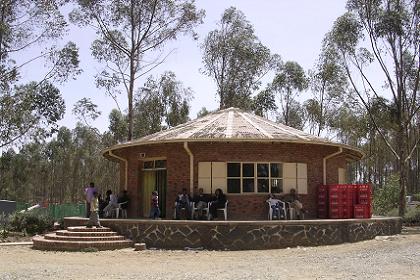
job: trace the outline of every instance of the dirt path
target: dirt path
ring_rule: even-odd
[[[103,252],[86,253],[78,252],[46,252],[33,250],[28,247],[0,247],[0,279],[151,279],[175,279],[179,280],[188,279],[251,279],[255,280],[260,279],[420,279],[420,234],[410,234],[355,243],[332,246],[297,248],[262,251],[242,251],[238,252],[218,251],[169,251],[151,250],[136,252],[131,249]]]

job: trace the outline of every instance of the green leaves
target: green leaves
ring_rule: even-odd
[[[13,143],[21,142],[27,138],[37,139],[49,136],[56,131],[57,127],[56,122],[63,117],[65,109],[65,105],[58,89],[48,82],[44,82],[40,84],[33,82],[22,86],[17,86],[8,94],[0,95],[0,148]]]
[[[280,57],[271,55],[269,49],[260,42],[255,34],[254,28],[246,19],[244,14],[235,8],[231,7],[225,11],[218,25],[218,29],[211,31],[206,37],[201,47],[203,51],[203,59],[204,69],[201,71],[206,75],[212,77],[215,81],[217,85],[217,93],[220,98],[220,108],[237,107],[244,109],[251,109],[252,105],[251,94],[260,87],[260,81],[273,67]]]

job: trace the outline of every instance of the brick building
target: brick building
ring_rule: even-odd
[[[316,187],[321,184],[346,183],[346,166],[348,162],[358,160],[363,157],[363,153],[354,147],[329,141],[234,108],[228,108],[151,135],[125,143],[114,145],[103,152],[104,156],[120,163],[120,174],[121,188],[127,189],[130,197],[129,217],[146,217],[149,212],[151,192],[156,189],[159,193],[160,206],[165,218],[172,218],[174,202],[177,194],[184,188],[189,189],[191,195],[200,187],[207,193],[214,193],[216,188],[221,188],[229,201],[229,220],[259,220],[267,218],[267,206],[265,202],[270,192],[280,195],[288,193],[291,188],[295,188],[301,197],[310,217],[316,217]]]

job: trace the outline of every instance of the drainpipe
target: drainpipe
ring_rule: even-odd
[[[128,180],[128,160],[119,156],[116,155],[112,153],[112,150],[110,150],[109,153],[110,156],[120,160],[124,162],[125,170],[125,175],[124,190],[127,190]]]
[[[326,165],[327,159],[331,158],[343,152],[343,148],[341,147],[339,147],[339,151],[336,152],[326,156],[323,159],[323,185],[326,185],[327,178]]]
[[[193,167],[194,157],[191,151],[188,146],[188,142],[184,142],[184,148],[187,153],[188,153],[190,160],[190,194],[193,194],[193,188],[194,176],[194,172]]]

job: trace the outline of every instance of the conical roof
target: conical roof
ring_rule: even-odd
[[[257,141],[264,142],[285,142],[311,144],[319,144],[342,147],[356,152],[359,157],[364,156],[360,150],[350,146],[330,141],[282,124],[277,123],[245,111],[233,107],[226,109],[217,111],[204,116],[169,129],[152,134],[126,143],[116,145],[107,150],[113,150],[124,147],[160,143],[187,142],[242,142],[253,142]]]

